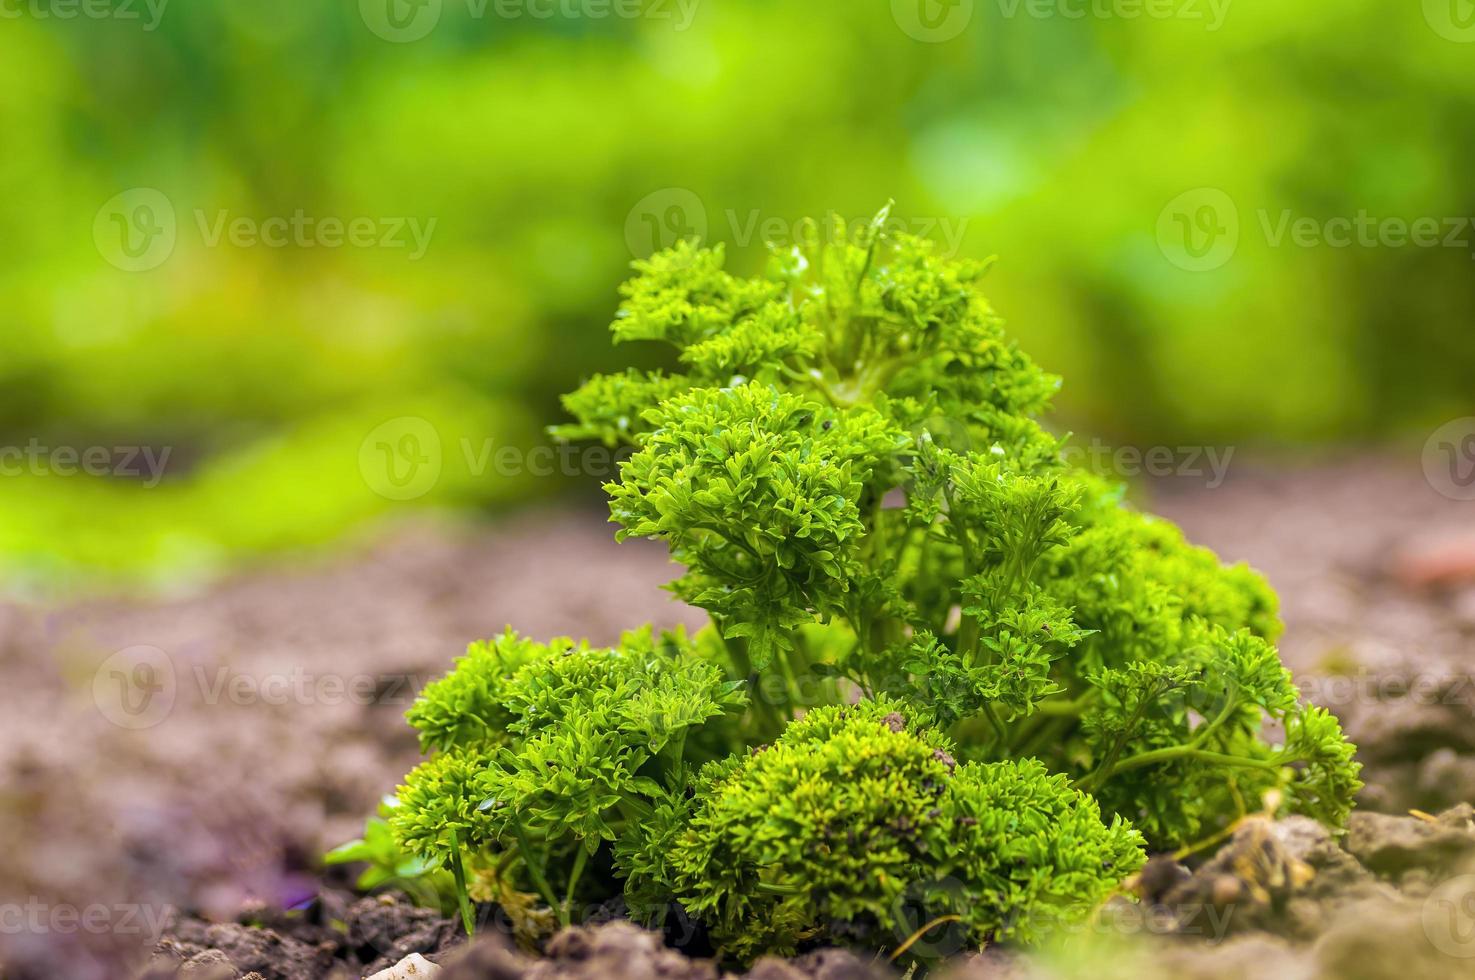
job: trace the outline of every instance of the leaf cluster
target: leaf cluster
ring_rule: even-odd
[[[1033,760],[958,764],[946,736],[907,720],[903,703],[878,698],[853,705],[820,707],[791,724],[776,742],[744,757],[708,764],[695,797],[669,814],[664,847],[630,869],[647,894],[664,892],[705,923],[723,948],[744,959],[763,952],[792,953],[806,938],[863,937],[874,947],[898,946],[918,927],[908,911],[922,907],[930,915],[957,915],[972,945],[1003,939],[1037,940],[1062,920],[1092,910],[1142,859],[1140,836],[1119,818],[1106,826],[1094,801]]]
[[[723,952],[740,959],[821,940],[899,947],[919,925],[943,916],[972,941],[1036,940],[1089,909],[1142,860],[1142,847],[1179,848],[1216,834],[1263,799],[1340,827],[1360,784],[1352,749],[1331,714],[1303,703],[1276,650],[1276,598],[1258,574],[1189,544],[1175,526],[1127,506],[1121,487],[1072,465],[1040,419],[1059,383],[1010,341],[977,285],[988,263],[944,261],[924,239],[884,232],[885,213],[864,232],[812,225],[757,278],[728,273],[722,251],[685,243],[637,264],[612,329],[617,341],[662,342],[674,350],[673,370],[597,376],[564,400],[574,421],[553,430],[559,438],[594,438],[630,451],[607,490],[618,536],[661,539],[686,571],[669,587],[713,622],[698,635],[633,633],[608,649],[562,639],[543,645],[510,634],[473,646],[450,676],[429,687],[409,715],[431,757],[408,776],[390,825],[403,847],[454,867],[464,854],[493,864],[499,880],[522,880],[568,921],[574,899],[622,897],[633,915],[652,922],[680,908],[705,924]]]

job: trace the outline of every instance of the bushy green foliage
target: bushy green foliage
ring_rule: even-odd
[[[942,261],[922,239],[884,233],[884,217],[862,233],[814,227],[759,280],[725,273],[722,252],[684,244],[638,265],[613,328],[617,339],[666,341],[678,349],[686,374],[597,377],[565,400],[576,421],[555,433],[628,445],[633,453],[607,488],[619,535],[661,538],[687,570],[670,588],[712,616],[712,628],[694,637],[632,633],[611,651],[563,640],[545,647],[510,634],[478,646],[410,712],[432,759],[409,776],[393,826],[415,851],[458,862],[462,850],[511,852],[544,898],[569,918],[574,897],[606,898],[618,887],[635,916],[654,921],[677,906],[704,922],[724,952],[738,958],[827,938],[902,945],[903,904],[958,921],[972,941],[1041,939],[1057,921],[1086,914],[1151,847],[1182,847],[1218,831],[1260,800],[1340,825],[1359,784],[1351,749],[1331,715],[1303,704],[1272,643],[1279,630],[1274,596],[1258,575],[1186,543],[1175,527],[1124,506],[1119,488],[1065,463],[1060,440],[1036,420],[1059,383],[1016,348],[975,287],[987,264]]]
[[[529,883],[566,917],[589,857],[646,819],[655,803],[685,784],[688,769],[687,732],[746,703],[740,682],[726,679],[722,667],[705,659],[681,630],[656,636],[647,629],[627,633],[616,648],[595,648],[563,638],[541,645],[509,631],[493,640],[472,645],[449,676],[427,687],[408,714],[431,757],[407,775],[389,819],[397,840],[414,852],[456,865],[465,855],[504,850],[516,856]]]
[[[999,938],[1039,939],[1059,917],[1086,914],[1141,862],[1140,836],[1120,819],[1105,827],[1095,802],[1035,761],[957,764],[950,741],[935,731],[907,723],[902,703],[877,698],[851,706],[821,706],[791,724],[774,744],[743,758],[709,764],[701,790],[680,815],[683,828],[670,834],[670,845],[646,864],[624,867],[631,879],[653,878],[705,923],[725,949],[744,957],[767,951],[790,952],[804,939],[821,936],[830,923],[843,922],[879,946],[896,946],[914,929],[901,910],[922,905],[935,914],[958,914],[976,944]]]
[[[690,571],[672,587],[686,600],[707,609],[742,663],[791,675],[819,669],[848,679],[865,694],[900,696],[937,724],[955,726],[965,755],[983,760],[1032,755],[1079,780],[1161,846],[1184,844],[1235,814],[1231,802],[1281,786],[1288,807],[1338,824],[1349,806],[1357,769],[1334,722],[1303,706],[1271,643],[1279,630],[1273,593],[1249,568],[1224,568],[1210,552],[1188,545],[1174,527],[1124,506],[1119,489],[1062,461],[1061,442],[1035,421],[1058,382],[1017,349],[975,287],[987,264],[939,260],[926,240],[883,232],[884,216],[859,236],[811,225],[808,240],[775,257],[767,277],[752,284],[721,272],[721,252],[681,247],[640,265],[616,321],[615,335],[662,339],[684,351],[760,322],[785,321],[810,343],[789,345],[738,377],[692,365],[687,391],[646,407],[647,426],[626,436],[636,450],[608,489],[620,534],[662,537]],[[812,632],[795,627],[818,621],[849,637],[848,650],[816,657]],[[566,402],[578,414],[604,383],[597,379]],[[1261,740],[1272,722],[1295,734],[1276,746]]]

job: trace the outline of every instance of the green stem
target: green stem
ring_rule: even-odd
[[[794,885],[786,885],[775,883],[759,881],[754,887],[757,891],[770,894],[785,896],[793,896],[802,894],[802,889]]]
[[[673,785],[678,786],[682,783],[685,777],[685,766],[684,755],[688,729],[683,727],[667,746],[671,751],[671,759],[667,774]]]
[[[750,698],[750,707],[764,737],[776,737],[784,728],[787,722],[776,707],[768,702],[764,694],[742,638],[731,638],[726,635],[724,624],[714,618],[713,624],[726,649],[736,671],[743,680],[751,685]]]
[[[1062,717],[1078,717],[1095,704],[1098,699],[1093,691],[1073,700],[1046,700],[1039,703],[1035,706],[1036,713],[1049,716]]]
[[[1149,690],[1141,694],[1130,718],[1114,740],[1112,747],[1102,759],[1098,766],[1082,783],[1082,788],[1088,786],[1093,790],[1115,772],[1115,765],[1128,740],[1145,714],[1149,703],[1159,696],[1159,686],[1154,684]]]
[[[536,889],[548,904],[550,909],[558,910],[559,904],[546,880],[541,862],[534,859],[534,855],[519,817],[514,813],[512,817],[518,849]]]
[[[959,522],[951,486],[944,483],[943,492],[944,500],[947,505],[949,524],[955,529],[957,542],[961,548],[964,568],[962,577],[966,579],[972,576],[976,569],[972,549],[971,537],[967,528]],[[979,627],[975,617],[965,612],[962,615],[958,632],[957,653],[966,660],[970,658],[977,644]]]
[[[461,851],[456,832],[452,829],[450,833],[451,856],[450,861],[462,923],[468,937],[474,936],[475,917],[473,908],[469,897]]]
[[[571,911],[576,887],[587,863],[588,851],[582,844],[578,846],[574,865],[572,870],[560,916],[561,922],[565,927],[571,924]]]
[[[1111,767],[1109,771],[1094,773],[1080,784],[1080,788],[1087,791],[1093,791],[1109,778],[1123,772],[1149,765],[1185,758],[1214,763],[1219,765],[1272,770],[1281,768],[1286,762],[1281,759],[1256,759],[1199,749],[1192,745],[1178,745],[1148,751],[1122,760]]]
[[[986,703],[983,706],[983,713],[993,729],[998,738],[1001,749],[1006,749],[1009,743],[1008,732],[994,710],[992,704]]]
[[[1213,720],[1201,728],[1195,735],[1191,744],[1196,747],[1201,745],[1232,716],[1233,712],[1241,705],[1236,697],[1230,697],[1221,711]]]

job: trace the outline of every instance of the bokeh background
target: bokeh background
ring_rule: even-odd
[[[808,215],[864,222],[894,199],[893,222],[959,256],[998,256],[985,289],[1023,347],[1065,380],[1051,424],[1196,540],[1263,570],[1283,597],[1283,654],[1311,698],[1334,709],[1362,748],[1369,808],[1393,813],[1475,799],[1475,543],[1470,516],[1475,493],[1475,3],[1467,0],[205,0],[0,0],[0,677],[0,895],[27,896],[26,915],[96,907],[234,918],[244,909],[299,906],[324,880],[321,855],[351,837],[420,754],[402,712],[468,642],[511,625],[538,638],[567,633],[606,642],[636,623],[701,622],[657,588],[672,572],[660,544],[613,541],[600,500],[607,454],[555,455],[543,427],[561,420],[558,397],[595,371],[662,364],[662,350],[612,347],[606,330],[631,261],[689,235],[724,244],[734,270],[756,273]],[[101,932],[0,928],[5,976],[114,980],[148,957],[158,930],[125,929],[111,914]],[[1171,471],[1143,471],[1156,449]]]
[[[1025,347],[1065,379],[1057,424],[1116,444],[1231,447],[1293,456],[1330,447],[1412,445],[1467,408],[1475,372],[1475,186],[1469,179],[1475,104],[1475,10],[1464,0],[1389,5],[1365,0],[593,0],[127,0],[80,7],[67,0],[24,0],[0,17],[0,445],[29,453],[0,458],[0,570],[9,588],[40,592],[190,585],[246,564],[356,538],[381,520],[432,509],[503,510],[569,493],[595,495],[598,474],[498,472],[487,451],[531,452],[559,415],[556,396],[592,372],[663,355],[611,348],[605,331],[630,260],[688,233],[726,244],[736,269],[759,269],[767,238],[782,244],[806,214],[864,220],[893,198],[898,222],[961,255],[999,255],[988,293]],[[385,483],[386,463],[409,463],[438,439],[434,478]],[[100,447],[88,474],[72,456]]]

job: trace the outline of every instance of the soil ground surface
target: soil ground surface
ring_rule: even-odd
[[[657,588],[674,573],[661,547],[614,541],[598,510],[529,513],[497,526],[422,523],[400,527],[353,552],[252,572],[189,596],[97,599],[58,607],[0,603],[0,664],[5,737],[0,743],[0,888],[9,921],[0,924],[6,978],[118,980],[151,963],[149,976],[231,980],[255,971],[265,980],[367,976],[417,952],[447,964],[441,980],[529,977],[716,977],[715,971],[620,923],[563,935],[536,961],[492,941],[463,954],[450,924],[391,895],[356,896],[316,869],[325,849],[358,835],[365,816],[419,756],[402,715],[420,685],[444,672],[468,641],[511,626],[541,638],[568,633],[606,642],[633,624],[701,621]],[[1148,955],[1171,976],[1475,976],[1475,918],[1461,931],[1475,898],[1474,872],[1468,811],[1423,817],[1475,798],[1475,504],[1449,501],[1427,486],[1417,460],[1361,456],[1311,465],[1236,465],[1216,489],[1172,479],[1142,488],[1137,498],[1231,560],[1246,560],[1266,573],[1283,598],[1284,654],[1311,697],[1342,715],[1367,765],[1362,823],[1339,845],[1298,823],[1250,823],[1194,877],[1168,863],[1136,885],[1160,926],[1116,929],[1204,936],[1181,910],[1233,906],[1237,919],[1204,941],[1158,942]],[[886,969],[832,951],[754,967],[755,978],[887,976]],[[968,977],[1031,975],[1052,967],[992,953],[959,969]]]

